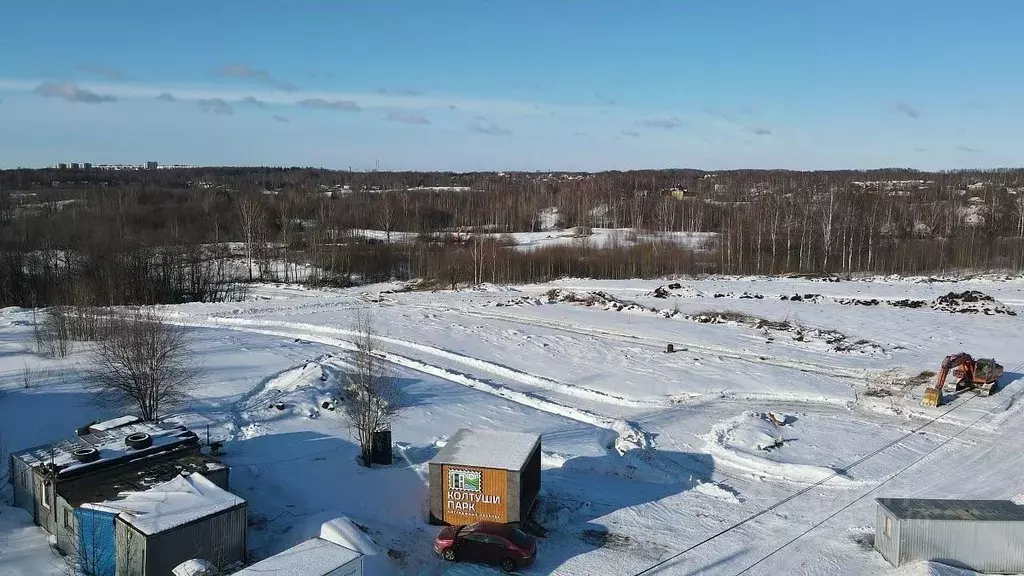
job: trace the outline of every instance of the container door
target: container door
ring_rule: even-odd
[[[94,510],[78,508],[73,512],[77,526],[77,549],[74,553],[76,564],[83,573],[95,576],[115,576],[116,560],[116,545],[114,519],[114,514]]]

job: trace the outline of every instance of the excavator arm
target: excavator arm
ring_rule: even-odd
[[[926,389],[921,403],[927,406],[936,407],[941,404],[942,396],[942,391],[950,371],[960,368],[964,371],[964,379],[969,382],[973,382],[974,374],[974,359],[968,354],[962,352],[945,357],[942,363],[934,386]]]
[[[972,357],[968,354],[961,352],[961,353],[950,355],[945,358],[942,363],[935,387],[941,390],[944,386],[946,380],[950,371],[960,368],[964,371],[964,379],[969,382],[973,382],[973,373],[974,361]]]

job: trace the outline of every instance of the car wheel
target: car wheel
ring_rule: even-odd
[[[503,571],[510,573],[515,572],[518,566],[515,561],[509,558],[505,558],[501,563],[500,566]]]
[[[455,552],[453,548],[450,547],[443,550],[441,555],[444,560],[452,562],[456,561],[456,556]]]

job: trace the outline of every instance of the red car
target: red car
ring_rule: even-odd
[[[434,550],[447,561],[465,561],[498,565],[507,573],[531,565],[536,555],[536,539],[512,525],[490,522],[479,522],[474,524],[462,526],[448,526],[442,529],[434,540]]]

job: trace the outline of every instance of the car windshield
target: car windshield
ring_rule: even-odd
[[[528,548],[532,543],[532,538],[524,532],[518,528],[514,528],[510,531],[509,536],[510,540],[519,547]]]

